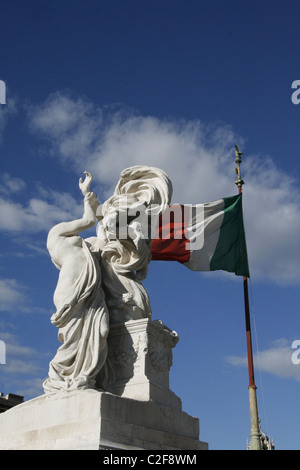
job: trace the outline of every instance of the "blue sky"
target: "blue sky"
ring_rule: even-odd
[[[235,194],[234,143],[243,151],[244,215],[251,277],[250,292],[259,413],[263,430],[273,437],[277,449],[299,449],[299,411],[300,365],[292,363],[292,342],[300,339],[299,310],[300,255],[300,190],[300,106],[291,103],[292,82],[299,79],[299,5],[298,1],[144,0],[71,0],[0,1],[0,79],[6,83],[6,105],[0,105],[0,152],[1,156],[0,193],[0,340],[5,342],[7,350],[6,364],[0,364],[0,392],[23,394],[27,400],[42,393],[41,385],[48,372],[48,364],[58,347],[57,330],[49,321],[54,309],[52,298],[58,274],[45,248],[47,232],[57,222],[79,216],[83,207],[77,179],[88,169],[94,176],[93,187],[102,202],[111,194],[122,169],[135,164],[155,165],[164,169],[173,181],[174,190],[173,203],[200,203]],[[250,430],[242,279],[225,273],[194,273],[175,262],[152,262],[144,284],[150,296],[154,317],[179,333],[180,340],[175,349],[171,374],[171,388],[183,401],[183,410],[200,418],[200,438],[209,443],[211,449],[244,449]]]

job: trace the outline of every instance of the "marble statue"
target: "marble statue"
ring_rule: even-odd
[[[84,181],[80,178],[79,187],[84,197],[84,211],[81,219],[61,223],[53,227],[48,234],[47,247],[52,260],[60,272],[54,298],[56,313],[52,315],[51,322],[58,327],[58,339],[62,343],[49,366],[49,376],[43,384],[45,393],[49,394],[61,391],[95,388],[97,379],[106,362],[107,354],[107,339],[110,325],[151,317],[151,308],[148,295],[141,282],[146,276],[149,263],[151,259],[151,241],[153,222],[170,204],[172,192],[172,185],[167,175],[160,169],[146,166],[135,166],[123,170],[113,195],[101,205],[94,193],[90,191],[92,175],[86,171]],[[84,239],[78,234],[94,226],[97,222],[97,236]]]
[[[169,387],[169,373],[173,360],[172,351],[180,337],[160,320],[152,320],[149,297],[142,283],[146,276],[151,255],[151,244],[159,215],[169,206],[173,187],[166,174],[159,169],[146,166],[136,166],[123,170],[112,196],[101,205],[91,188],[92,175],[86,171],[84,180],[79,179],[79,187],[83,197],[83,215],[79,219],[58,224],[49,231],[47,245],[52,261],[60,272],[54,295],[55,312],[50,320],[58,329],[58,337],[61,343],[49,366],[49,374],[43,385],[45,394],[20,404],[0,415],[0,450],[150,450],[203,450],[208,448],[208,444],[199,440],[199,420],[183,411],[181,400]],[[87,236],[87,230],[96,226],[96,236]]]

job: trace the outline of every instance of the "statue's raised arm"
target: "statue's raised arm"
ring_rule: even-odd
[[[93,177],[90,172],[84,171],[85,177],[84,181],[80,176],[79,183],[79,187],[84,197],[90,192],[90,186],[93,179]],[[97,215],[97,210],[100,204],[99,203],[97,198],[96,198],[92,201],[91,205],[95,215]]]
[[[47,240],[47,248],[54,264],[60,269],[71,256],[73,258],[80,255],[80,248],[82,248],[82,239],[78,234],[94,226],[96,222],[96,218],[93,206],[98,197],[92,192],[88,192],[84,198],[84,212],[82,218],[72,221],[59,223],[50,230]]]

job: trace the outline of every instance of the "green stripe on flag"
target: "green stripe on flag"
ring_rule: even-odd
[[[238,195],[226,198],[224,198],[224,218],[220,229],[220,233],[216,248],[216,249],[210,263],[210,271],[223,270],[233,272],[237,275],[249,277],[248,259],[245,236],[243,219],[242,202],[242,194],[238,194]]]

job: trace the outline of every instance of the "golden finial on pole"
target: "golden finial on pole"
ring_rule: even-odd
[[[244,183],[244,182],[241,178],[240,163],[241,165],[241,157],[243,154],[243,153],[239,151],[239,149],[237,145],[235,145],[235,153],[236,157],[235,161],[237,165],[236,169],[237,179],[235,183],[238,186],[239,190],[239,194],[242,190],[242,187]]]

